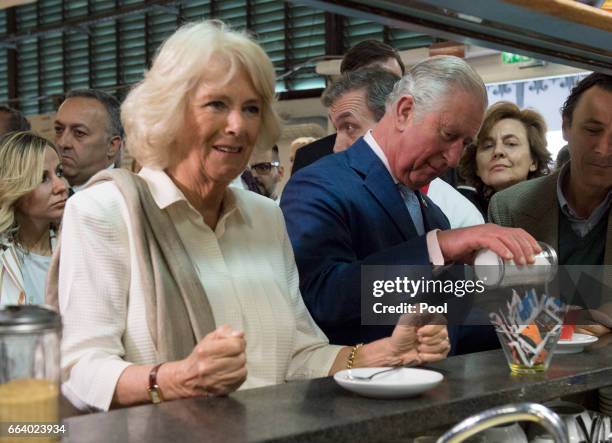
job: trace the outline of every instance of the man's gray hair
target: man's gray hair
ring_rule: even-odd
[[[95,100],[101,103],[104,107],[108,116],[109,126],[107,129],[110,137],[119,136],[122,140],[124,137],[124,130],[121,122],[120,113],[120,103],[116,98],[102,91],[93,89],[84,89],[80,90],[75,90],[71,91],[66,95],[65,99],[74,98],[86,98]]]
[[[396,75],[379,67],[370,67],[368,68],[362,68],[355,71],[347,71],[337,80],[328,87],[323,94],[322,99],[324,106],[329,107],[337,100],[345,94],[351,91],[365,89],[366,103],[368,108],[372,113],[376,121],[379,121],[385,113],[387,97],[393,90],[396,83],[400,78]]]
[[[487,109],[488,101],[485,86],[480,76],[462,59],[452,56],[435,56],[427,59],[413,66],[401,80],[395,85],[394,89],[387,99],[387,106],[391,106],[399,100],[402,96],[409,95],[413,98],[417,115],[434,110],[447,100],[453,89],[457,88],[473,95],[483,103],[483,109]]]

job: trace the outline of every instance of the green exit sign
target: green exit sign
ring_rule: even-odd
[[[502,63],[505,64],[511,64],[525,62],[533,62],[534,60],[533,58],[507,52],[502,52]]]

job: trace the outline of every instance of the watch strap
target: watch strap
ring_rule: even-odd
[[[153,404],[161,403],[164,399],[160,388],[157,382],[157,374],[159,369],[163,363],[163,362],[154,366],[151,370],[149,374],[149,380],[148,393],[151,400]]]

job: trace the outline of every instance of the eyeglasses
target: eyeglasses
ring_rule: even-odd
[[[280,165],[280,161],[273,161],[271,162],[263,162],[251,165],[251,169],[255,171],[257,173],[262,175],[266,175],[270,173],[272,169],[272,167],[277,167],[277,169]]]

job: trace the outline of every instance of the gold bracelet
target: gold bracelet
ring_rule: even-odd
[[[348,369],[352,369],[354,364],[355,359],[358,351],[363,345],[363,343],[360,343],[353,346],[347,360],[346,368]]]

